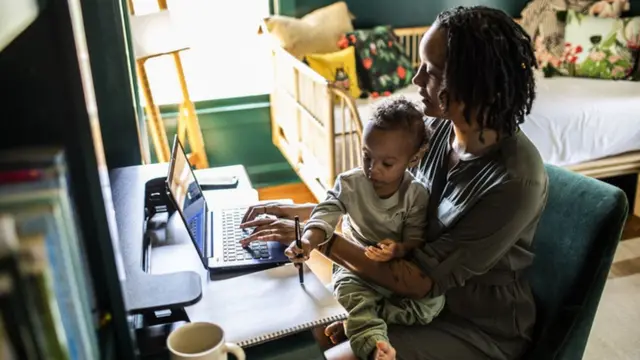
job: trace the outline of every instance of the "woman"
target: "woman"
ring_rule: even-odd
[[[518,24],[501,11],[484,7],[460,7],[442,12],[420,42],[420,53],[422,63],[413,81],[419,87],[432,136],[432,143],[415,173],[432,192],[428,211],[427,244],[409,260],[377,262],[367,258],[363,249],[337,236],[317,248],[333,261],[365,278],[402,296],[413,298],[446,294],[446,310],[428,326],[389,326],[389,335],[393,348],[384,349],[388,359],[519,359],[530,345],[535,318],[535,305],[529,284],[520,274],[533,260],[532,239],[546,201],[548,180],[539,153],[518,126],[529,112],[535,96],[535,85],[533,69],[536,65],[530,39]],[[247,212],[245,227],[259,225],[248,240],[275,240],[290,243],[292,232],[289,220],[294,216],[308,217],[312,205],[293,206],[255,206]],[[306,255],[319,245],[306,243],[301,250],[293,244],[287,249],[290,256],[300,253]],[[249,221],[264,211],[282,218],[276,221],[265,220]]]

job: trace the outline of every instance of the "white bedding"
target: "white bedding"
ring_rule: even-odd
[[[555,77],[538,79],[537,96],[531,113],[522,125],[522,129],[537,147],[545,161],[560,166],[571,165],[640,149],[640,82]]]
[[[522,129],[537,147],[545,162],[560,166],[571,165],[640,149],[640,82],[600,80],[563,77],[544,78],[540,75],[537,80],[537,96],[531,113],[522,125]],[[369,120],[374,104],[382,99],[356,100],[361,118],[364,124]],[[412,85],[396,92],[393,96],[402,95],[411,100],[419,101],[416,87]],[[336,124],[336,135],[342,131],[342,124]]]

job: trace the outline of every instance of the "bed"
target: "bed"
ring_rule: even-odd
[[[640,82],[613,81],[559,77],[545,78],[539,75],[537,85],[537,97],[532,111],[521,128],[538,148],[545,162],[564,167],[587,176],[601,178],[640,173]],[[318,200],[324,199],[327,189],[331,188],[337,174],[360,164],[359,152],[363,123],[367,121],[373,105],[382,99],[354,99],[282,49],[273,38],[272,53],[274,73],[274,87],[270,95],[272,138],[273,142]],[[418,44],[427,27],[396,29],[395,32],[415,67],[419,65]],[[392,96],[403,96],[417,101],[418,95],[414,85],[395,92]],[[640,201],[635,201],[634,214],[640,215]],[[269,36],[264,25],[264,33]]]

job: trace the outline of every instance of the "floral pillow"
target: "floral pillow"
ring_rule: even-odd
[[[639,79],[638,65],[640,49],[640,17],[628,18],[598,18],[568,10],[566,19],[565,36],[565,44],[563,53],[558,57],[546,52],[540,43],[536,43],[536,53],[538,61],[546,76],[558,75],[618,80],[623,79]]]
[[[409,59],[399,44],[390,26],[379,26],[369,30],[357,30],[344,34],[337,44],[343,49],[350,46],[355,46],[358,65],[358,71],[361,88],[369,92],[373,98],[382,95],[387,96],[397,90],[410,84],[414,73]]]

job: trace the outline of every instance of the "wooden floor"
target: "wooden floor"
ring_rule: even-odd
[[[300,203],[317,202],[313,195],[303,183],[291,183],[293,184],[288,184],[258,189],[259,196],[260,200],[265,200],[284,199],[288,198],[292,199],[294,203]]]

